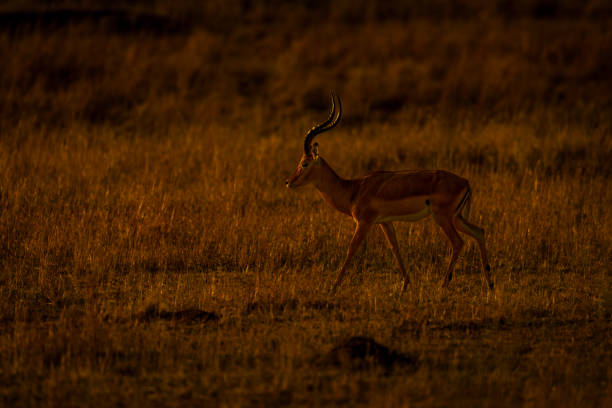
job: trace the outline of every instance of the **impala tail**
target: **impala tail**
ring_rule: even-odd
[[[461,213],[463,217],[467,220],[469,217],[469,213],[471,205],[471,189],[468,184],[467,190],[463,197],[457,206],[456,211],[457,213]]]

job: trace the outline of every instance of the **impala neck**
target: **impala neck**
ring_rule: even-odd
[[[320,159],[320,169],[319,176],[313,183],[315,187],[324,200],[331,206],[341,212],[350,215],[351,213],[351,198],[353,195],[353,183],[349,180],[341,178],[326,162],[321,156]]]

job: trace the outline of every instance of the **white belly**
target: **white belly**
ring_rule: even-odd
[[[401,221],[408,221],[412,222],[420,220],[430,215],[431,211],[429,206],[424,207],[424,208],[417,212],[406,214],[396,215],[392,215],[380,216],[376,221],[380,223],[384,222]]]

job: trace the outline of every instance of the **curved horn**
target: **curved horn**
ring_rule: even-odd
[[[324,122],[316,126],[309,130],[305,138],[304,143],[304,151],[307,156],[311,153],[311,145],[314,138],[316,136],[319,134],[329,130],[336,126],[339,121],[342,114],[342,108],[340,99],[333,91],[331,94],[332,105],[332,109],[329,118]],[[338,100],[338,113],[336,116],[336,109],[335,98],[339,99]]]

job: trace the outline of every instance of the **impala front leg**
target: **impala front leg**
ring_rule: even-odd
[[[458,233],[452,223],[448,218],[443,216],[437,215],[436,218],[437,223],[439,224],[443,231],[447,236],[452,246],[452,253],[447,272],[445,278],[442,283],[442,287],[446,287],[452,279],[454,269],[460,253],[464,245],[464,241],[463,240]]]
[[[345,274],[347,266],[350,260],[358,249],[361,244],[366,236],[371,226],[371,223],[358,222],[353,236],[348,249],[346,257],[342,266],[338,274],[335,282],[332,288],[332,291],[335,291],[340,284]]]
[[[401,257],[398,243],[393,225],[389,222],[390,223],[381,223],[380,226],[387,240],[387,242],[403,276],[403,284],[402,291],[405,291],[407,286],[409,283],[409,277],[404,267]]]

